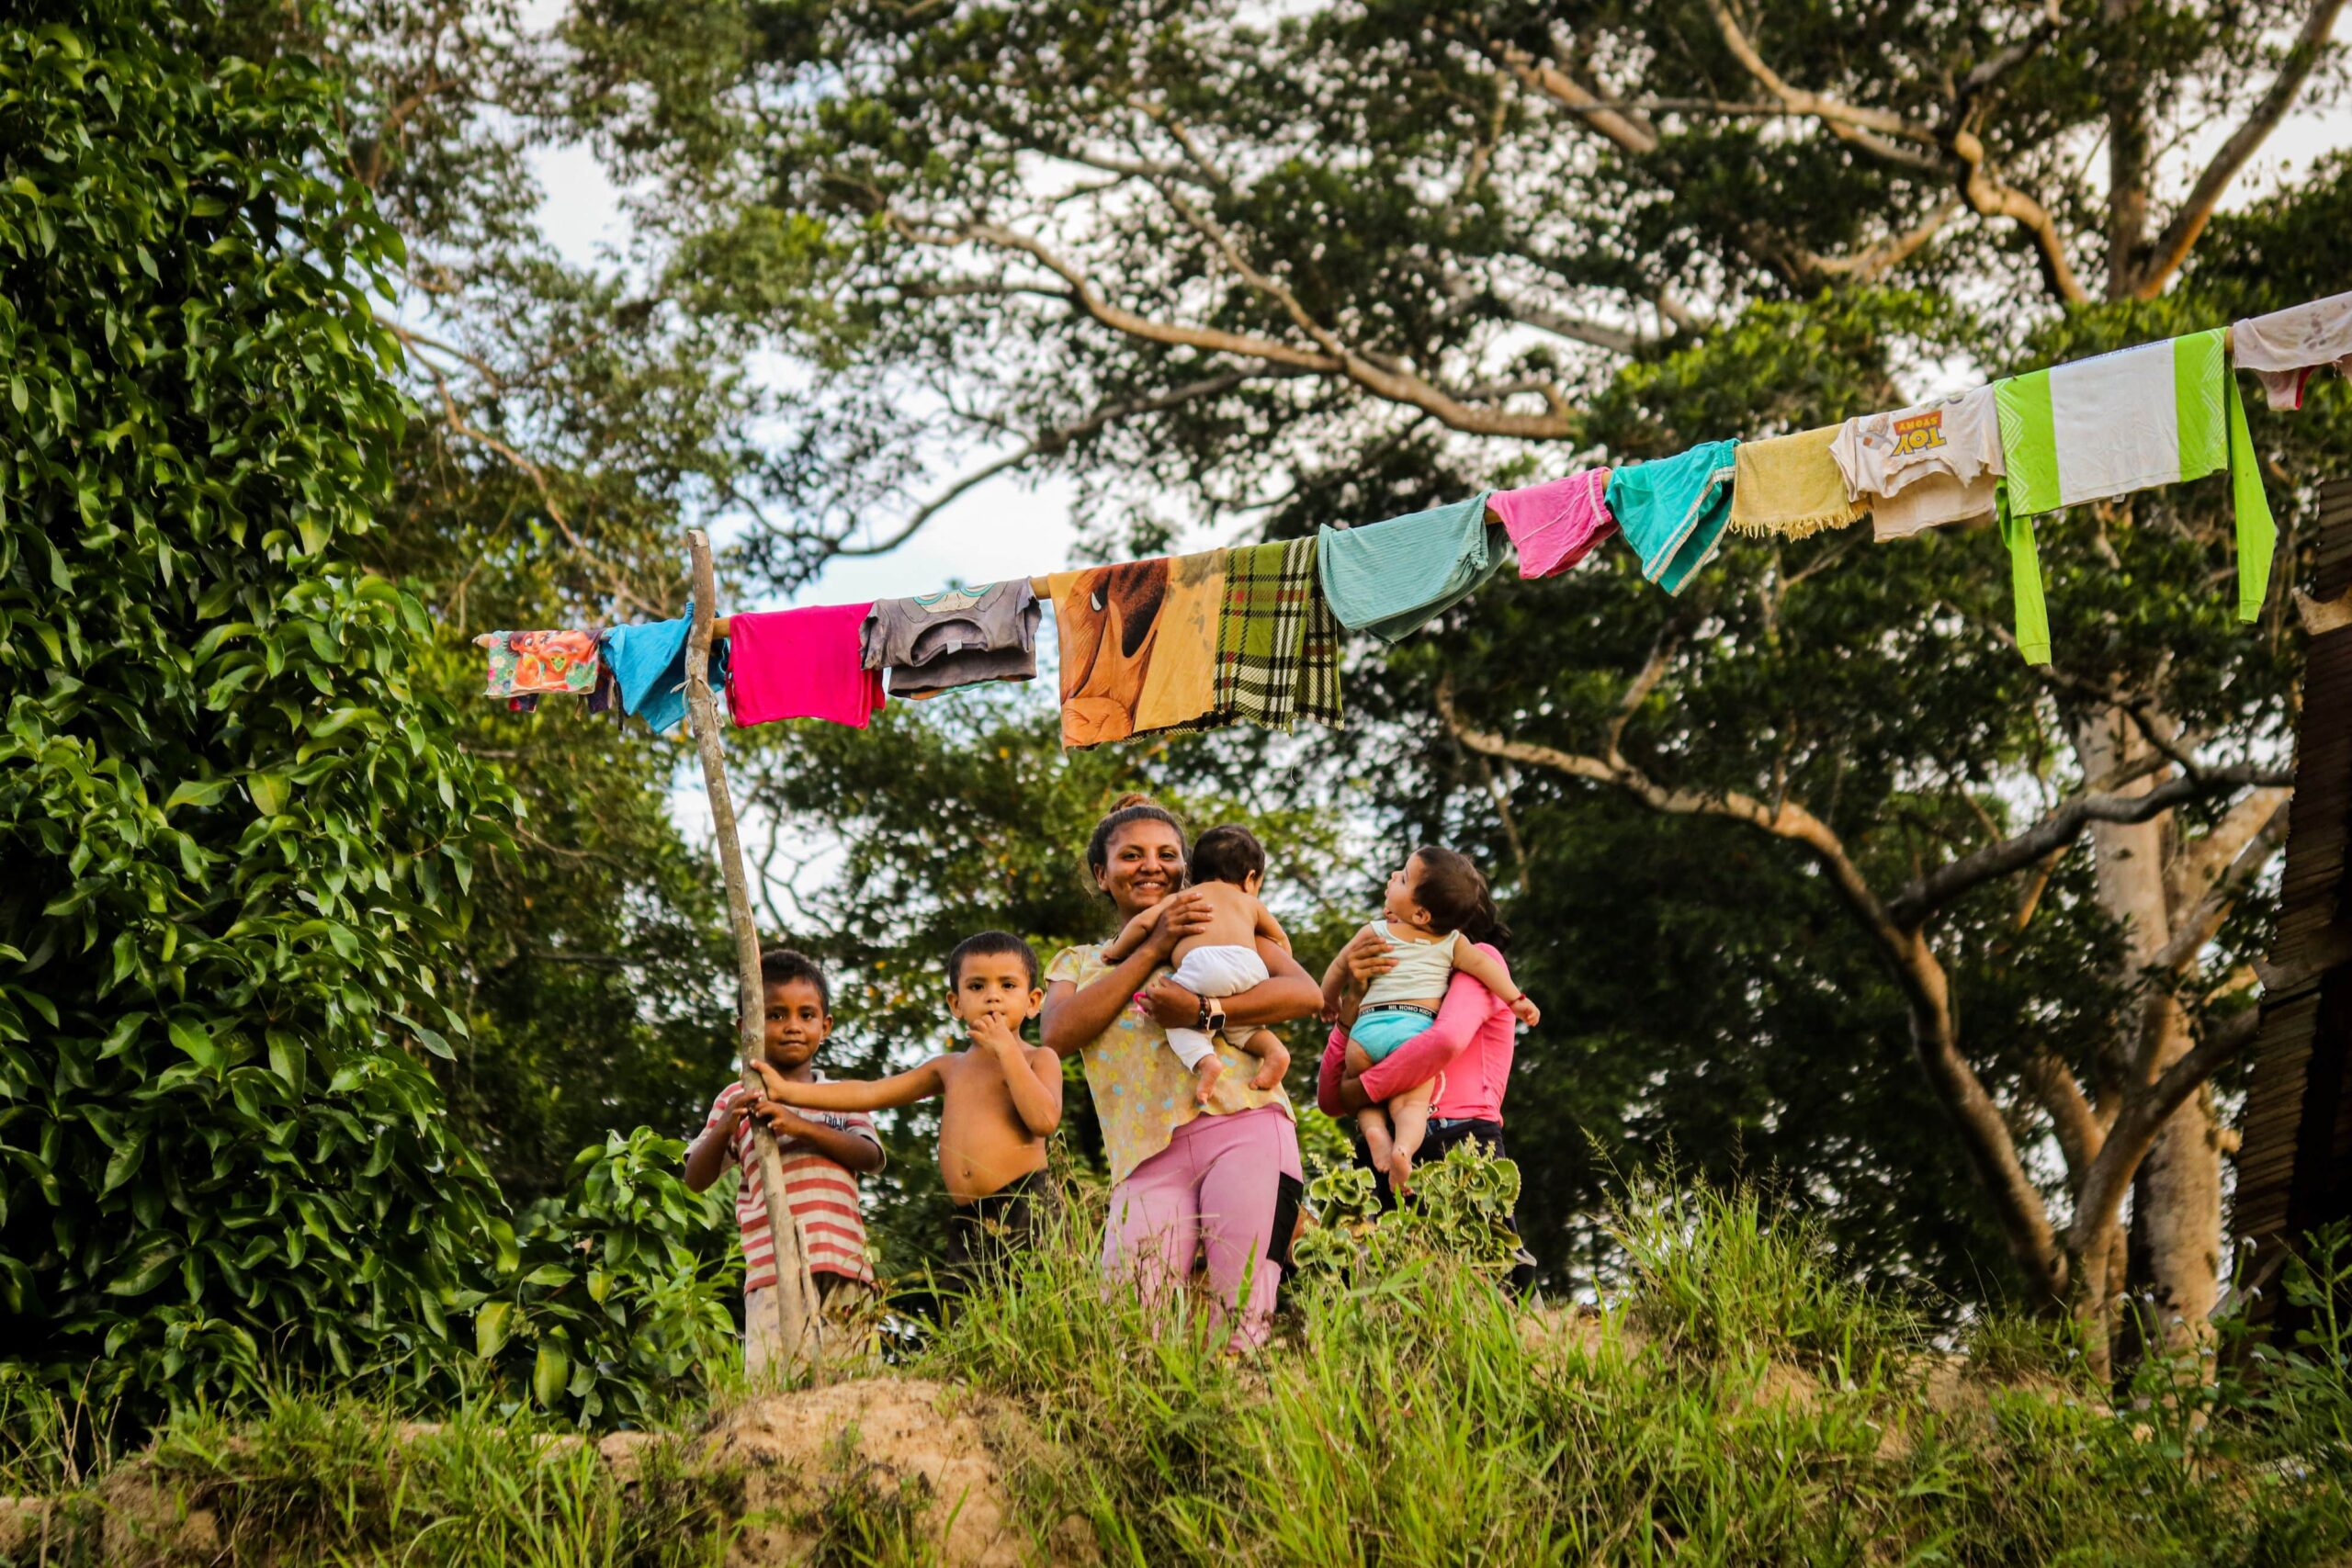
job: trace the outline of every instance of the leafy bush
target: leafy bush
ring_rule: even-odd
[[[1375,1278],[1417,1257],[1436,1255],[1493,1281],[1507,1276],[1515,1262],[1521,1240],[1510,1223],[1521,1190],[1520,1170],[1513,1161],[1492,1157],[1465,1141],[1452,1147],[1443,1159],[1417,1168],[1409,1198],[1384,1214],[1372,1171],[1353,1163],[1328,1165],[1309,1181],[1307,1198],[1317,1220],[1294,1245],[1294,1263],[1305,1278],[1343,1279],[1358,1269]]]
[[[40,1376],[144,1405],[257,1386],[266,1374],[393,1372],[418,1379],[464,1363],[447,1320],[498,1204],[478,1164],[450,1134],[422,1054],[452,1054],[435,952],[458,928],[475,852],[502,838],[505,791],[452,743],[450,712],[411,683],[429,626],[413,599],[352,566],[351,543],[384,495],[403,407],[385,374],[399,351],[368,304],[400,250],[362,194],[323,173],[342,165],[333,83],[301,60],[255,63],[210,52],[217,18],[191,0],[45,0],[0,18],[0,1347]]]
[[[737,1332],[729,1305],[741,1292],[741,1259],[733,1240],[731,1206],[721,1189],[695,1194],[678,1179],[685,1145],[642,1128],[582,1150],[571,1164],[569,1190],[526,1208],[514,1233],[503,1232],[495,1284],[458,1301],[472,1311],[479,1353],[542,1409],[571,1415],[582,1423],[645,1425],[655,1412],[702,1391],[707,1368],[731,1362]]]

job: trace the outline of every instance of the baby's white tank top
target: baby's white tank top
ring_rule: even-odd
[[[1396,966],[1370,981],[1361,1005],[1365,1009],[1394,1003],[1420,1001],[1444,996],[1452,978],[1460,931],[1450,932],[1436,942],[1421,942],[1400,939],[1385,919],[1372,922],[1373,929],[1393,943],[1388,954],[1396,960]]]

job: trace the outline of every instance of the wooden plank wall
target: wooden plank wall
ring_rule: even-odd
[[[2352,1057],[2352,881],[2347,880],[2346,834],[2352,834],[2352,625],[2310,639],[2279,920],[2266,969],[2261,1020],[2239,1154],[2234,1230],[2255,1246],[2251,1278],[2274,1278],[2275,1265],[2301,1236],[2330,1220],[2352,1218],[2352,1093],[2346,1093],[2347,1057]],[[2352,481],[2340,481],[2321,492],[2315,599],[2328,602],[2352,591]],[[2276,1284],[2257,1295],[2253,1315],[2290,1326]]]

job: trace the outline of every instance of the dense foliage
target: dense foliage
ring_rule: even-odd
[[[450,713],[414,677],[430,627],[413,598],[356,568],[353,544],[390,490],[389,448],[403,416],[387,369],[398,354],[366,297],[400,248],[365,200],[322,172],[335,143],[334,81],[293,59],[260,63],[216,53],[198,9],[124,3],[20,10],[0,28],[0,447],[9,454],[0,531],[0,1129],[6,1353],[51,1380],[177,1397],[246,1385],[263,1369],[427,1370],[451,1352],[447,1314],[497,1200],[481,1167],[451,1135],[425,1062],[453,1052],[442,957],[478,854],[503,831],[504,791],[455,747]]]
[[[641,1128],[582,1150],[571,1164],[566,1188],[525,1208],[512,1230],[500,1226],[492,1283],[458,1298],[473,1318],[477,1352],[496,1368],[514,1404],[526,1397],[542,1409],[595,1426],[646,1425],[655,1414],[703,1389],[712,1371],[734,1361],[739,1330],[729,1309],[741,1293],[741,1260],[734,1237],[730,1190],[689,1191],[679,1179],[685,1145]]]

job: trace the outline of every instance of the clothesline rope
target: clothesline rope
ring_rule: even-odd
[[[1950,525],[1996,518],[2011,558],[2018,645],[2032,662],[2050,657],[2033,521],[2039,513],[2227,471],[2236,522],[2240,616],[2254,621],[2267,599],[2275,529],[2243,415],[2237,371],[2257,375],[2272,409],[2300,409],[2310,376],[2331,365],[2352,376],[2352,290],[2229,326],[2046,367],[1916,406],[1758,441],[1715,440],[1663,460],[1602,468],[1354,528],[1327,526],[1295,550],[1230,575],[1241,551],[1227,549],[1008,580],[1034,596],[980,615],[972,606],[1006,586],[883,602],[897,626],[878,657],[873,605],[837,605],[713,617],[710,637],[733,646],[729,700],[738,724],[817,716],[860,727],[885,703],[882,657],[918,698],[960,683],[1034,677],[1035,603],[1056,602],[1067,744],[1208,728],[1246,718],[1283,728],[1300,715],[1337,724],[1336,628],[1394,643],[1461,601],[1500,570],[1508,534],[1524,578],[1566,570],[1610,534],[1622,533],[1648,580],[1675,593],[1714,556],[1724,532],[1796,537],[1871,517],[1881,542]],[[601,705],[647,716],[657,731],[677,722],[670,632],[684,620],[591,632],[491,633],[491,691],[529,706],[540,693],[584,694],[583,661]],[[607,650],[602,675],[576,650],[584,637]],[[974,671],[919,678],[932,661]]]

